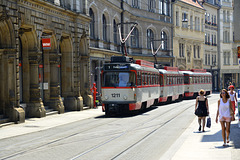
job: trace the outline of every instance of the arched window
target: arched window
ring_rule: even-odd
[[[151,42],[154,38],[154,34],[152,30],[151,29],[147,29],[147,49],[151,49]],[[153,44],[153,49],[154,47],[154,42]]]
[[[106,41],[107,41],[107,24],[105,15],[102,16],[103,32],[103,40]]]
[[[131,34],[131,43],[132,47],[139,47],[139,32],[137,28],[136,29],[136,26]]]
[[[161,41],[162,39],[161,44],[161,49],[163,50],[167,50],[167,35],[163,30],[161,33]]]
[[[91,38],[95,38],[95,32],[94,28],[95,24],[95,19],[94,14],[92,9],[90,7],[89,14],[91,19],[90,26],[90,36]]]
[[[114,43],[117,44],[117,25],[115,19],[113,22],[113,31]]]

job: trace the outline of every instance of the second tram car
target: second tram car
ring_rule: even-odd
[[[183,73],[179,72],[178,68],[176,67],[167,67],[167,66],[163,68],[165,69],[159,69],[160,79],[160,85],[161,85],[160,89],[160,93],[159,102],[170,102],[179,99],[181,100],[183,98],[184,88],[183,77],[184,79]]]

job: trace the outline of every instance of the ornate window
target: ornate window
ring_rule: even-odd
[[[167,50],[167,35],[163,30],[161,33],[161,41],[162,39],[161,44],[161,49],[163,50]]]
[[[90,7],[89,14],[91,19],[90,26],[90,36],[91,38],[95,38],[95,28],[94,30],[95,23],[95,19],[94,14],[92,9]]]
[[[154,34],[152,30],[151,29],[147,29],[147,49],[151,49],[151,43],[154,38]],[[153,44],[153,49],[154,47],[154,42]]]
[[[114,43],[117,44],[117,25],[115,19],[113,22],[113,31]]]
[[[137,47],[135,48],[139,47],[139,32],[137,28],[135,27],[132,33],[131,34],[131,43],[132,47]]]
[[[103,40],[106,41],[107,41],[107,24],[105,15],[102,16],[103,30]]]
[[[138,0],[132,0],[132,7],[137,8],[139,8],[139,4]]]
[[[155,12],[156,4],[155,0],[149,0],[149,3],[148,8],[149,12]]]
[[[179,57],[184,57],[184,44],[183,43],[179,43]]]

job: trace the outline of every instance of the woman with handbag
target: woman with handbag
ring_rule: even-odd
[[[204,129],[206,121],[206,116],[210,115],[209,114],[209,110],[208,101],[206,97],[204,96],[205,92],[202,88],[199,93],[199,95],[196,99],[195,108],[195,115],[199,116],[198,117],[199,129],[197,130],[201,131],[201,126],[204,133],[205,131]],[[202,126],[201,125],[202,122]]]
[[[230,140],[229,138],[230,130],[230,123],[232,118],[233,120],[234,116],[232,110],[230,99],[230,96],[227,90],[225,89],[223,89],[220,94],[220,99],[218,101],[218,108],[216,116],[216,123],[218,123],[218,117],[219,115],[219,120],[221,124],[222,132],[222,137],[224,142],[223,146],[227,146],[226,142],[226,140],[228,144]]]

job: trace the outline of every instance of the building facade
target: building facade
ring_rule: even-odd
[[[218,44],[219,46],[217,39],[218,41],[218,11],[220,8],[219,4],[218,6],[218,1],[214,0],[207,0],[204,2],[202,2],[203,6],[205,9],[205,36],[204,55],[203,59],[204,63],[204,67],[202,67],[208,71],[208,72],[212,73],[212,91],[219,91],[219,83],[220,83],[219,79],[220,75],[220,71],[218,65]]]
[[[172,46],[173,46],[172,39],[172,32],[173,28],[172,19],[172,2],[169,0],[134,0],[120,1],[110,0],[106,1],[98,0],[90,0],[88,3],[88,13],[92,20],[90,24],[90,42],[91,76],[91,83],[97,83],[98,92],[100,93],[100,69],[103,63],[107,63],[112,55],[116,55],[120,56],[125,52],[120,41],[119,29],[119,25],[122,36],[125,39],[130,32],[135,23],[137,25],[125,43],[127,55],[136,59],[142,59],[155,62],[151,48],[151,42],[153,43],[154,53],[161,43],[160,49],[156,55],[158,63],[164,66],[172,66],[173,61]]]
[[[79,1],[73,0],[66,1],[52,0],[45,1],[41,0],[37,1],[28,1],[22,0],[18,1],[12,0],[1,0],[0,3],[0,92],[0,116],[7,117],[12,121],[24,121],[25,117],[42,117],[46,115],[46,108],[50,108],[62,113],[66,110],[81,110],[84,104],[92,106],[92,99],[90,91],[90,78],[87,76],[90,71],[89,46],[89,38],[88,38],[90,18],[86,14],[86,7],[87,1],[83,0]],[[50,39],[51,48],[46,49],[41,46],[44,38]]]
[[[218,44],[219,54],[219,58],[220,78],[220,88],[227,88],[229,84],[229,82],[236,84],[239,80],[238,81],[240,71],[239,68],[237,58],[238,60],[236,47],[234,47],[233,35],[234,31],[233,20],[233,0],[220,0],[218,4],[222,7],[219,10],[219,30],[218,34],[219,40]]]
[[[199,69],[203,69],[204,37],[204,22],[205,10],[201,4],[196,0],[178,0],[173,3],[173,21],[174,25],[173,40],[173,54],[175,58],[174,61],[174,66],[182,70]]]
[[[240,22],[240,1],[235,0],[234,3],[233,18],[234,32],[233,41],[234,39],[233,50],[234,53],[238,53],[238,59],[240,58],[239,56],[240,50],[237,48],[240,47],[240,34],[239,30]],[[239,89],[240,87],[240,74],[238,74],[240,73],[236,74],[236,80],[235,87]],[[239,59],[238,61],[238,67],[239,65]]]

